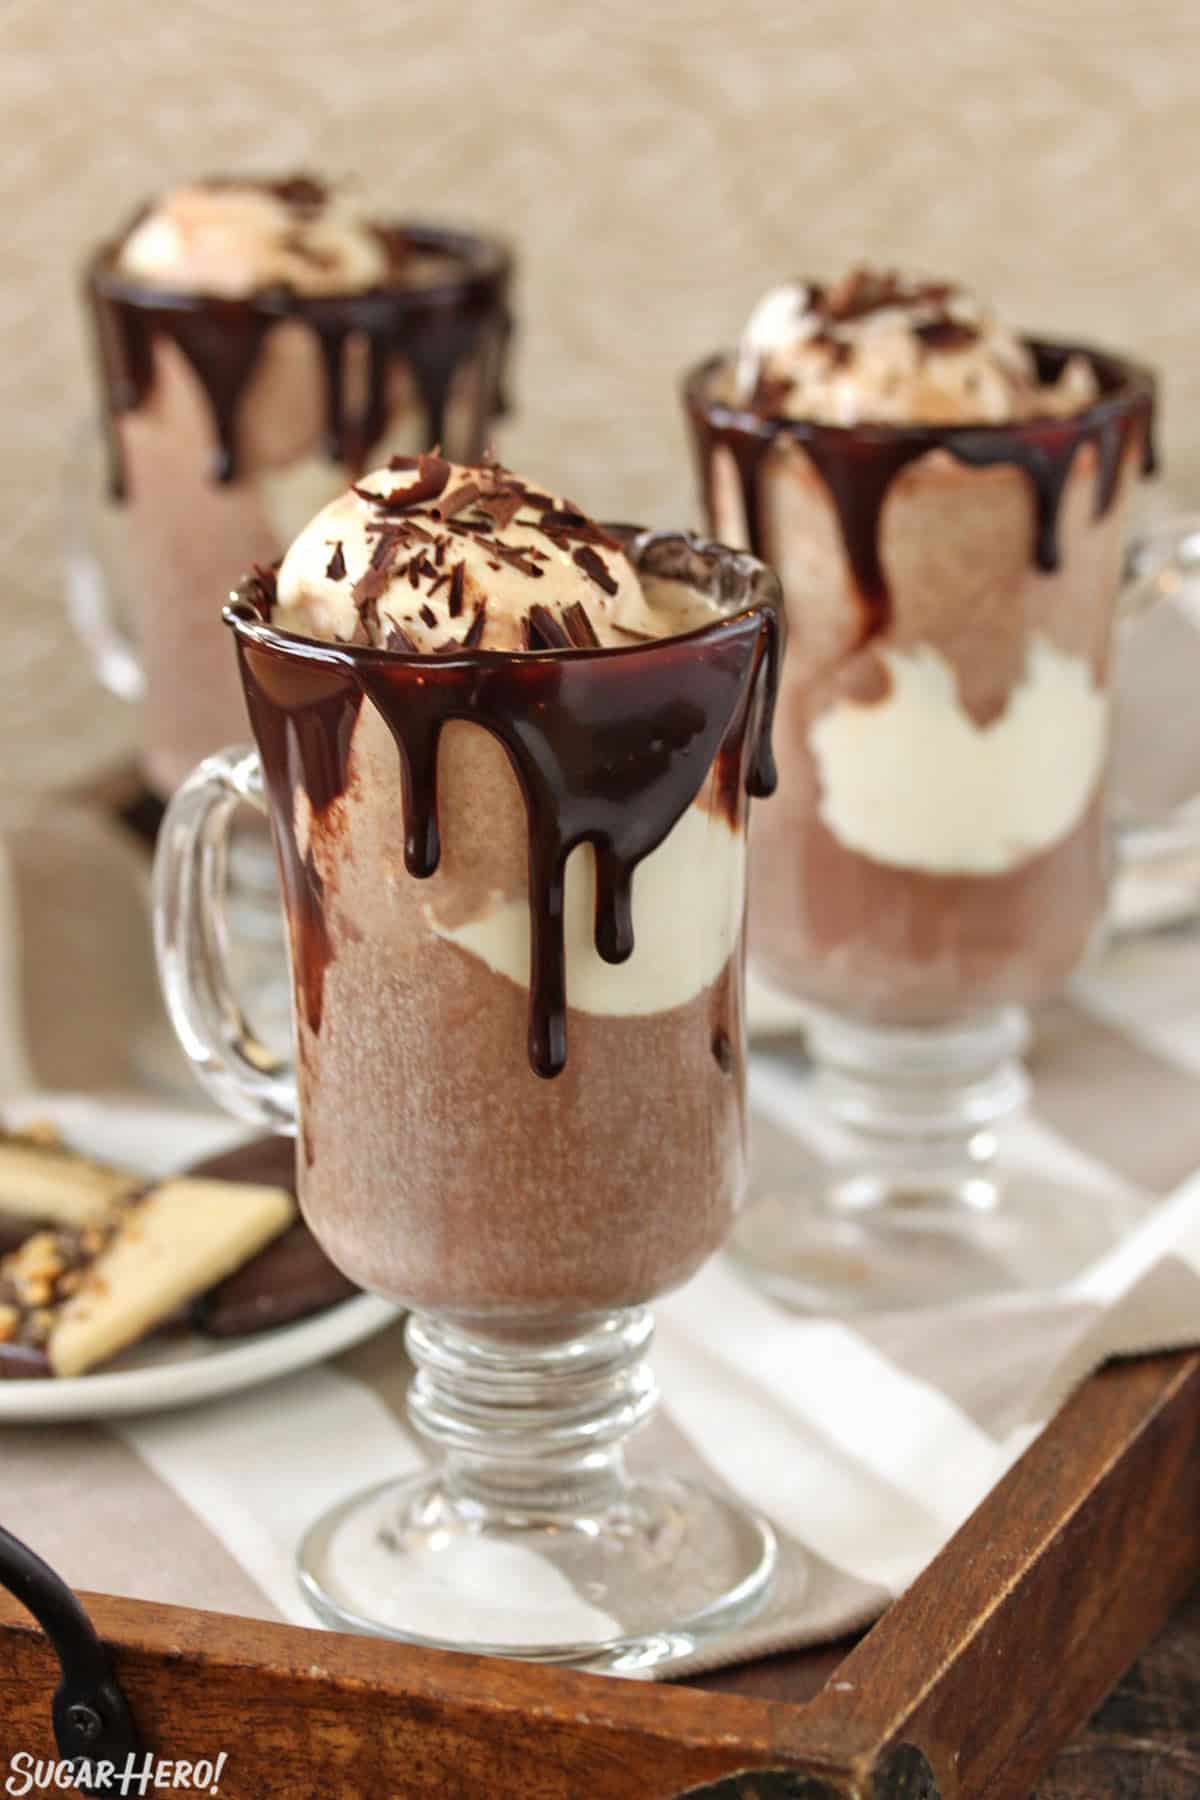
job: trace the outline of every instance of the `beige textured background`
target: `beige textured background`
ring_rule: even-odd
[[[430,0],[0,0],[0,203],[5,249],[0,305],[0,504],[6,536],[0,793],[76,777],[117,752],[131,729],[121,707],[98,696],[66,638],[54,545],[63,436],[89,400],[73,275],[81,248],[116,222],[147,190],[190,172],[225,169],[357,171],[380,207],[502,228],[522,245],[519,415],[500,444],[508,460],[604,512],[668,523],[695,511],[673,385],[679,366],[727,340],[761,287],[787,272],[830,272],[862,252],[972,279],[1020,323],[1136,346],[1166,373],[1170,397],[1163,438],[1174,490],[1200,494],[1197,339],[1200,328],[1200,74],[1194,4],[1180,0],[986,0],[961,8],[942,0],[792,0],[623,0],[580,7],[539,0],[456,6]]]

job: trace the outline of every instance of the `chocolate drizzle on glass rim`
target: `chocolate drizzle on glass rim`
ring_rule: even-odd
[[[771,548],[765,541],[761,483],[770,452],[790,441],[808,456],[830,495],[837,516],[848,568],[868,621],[867,635],[886,626],[891,606],[879,548],[879,520],[892,483],[904,469],[931,451],[941,450],[970,467],[1009,465],[1025,473],[1035,501],[1031,562],[1047,574],[1059,568],[1059,510],[1076,453],[1089,442],[1096,452],[1094,515],[1101,518],[1112,506],[1126,453],[1136,443],[1143,474],[1154,473],[1156,462],[1153,439],[1155,384],[1153,373],[1139,364],[1086,346],[1029,341],[1042,381],[1053,380],[1073,355],[1087,358],[1099,382],[1100,396],[1077,414],[980,425],[913,425],[863,422],[842,426],[766,414],[716,398],[713,379],[731,365],[728,354],[711,357],[686,377],[683,390],[709,519],[714,516],[713,455],[719,447],[729,454],[737,473],[749,546],[755,554],[770,560]]]
[[[124,496],[124,473],[114,419],[142,404],[152,385],[154,341],[161,336],[176,344],[205,391],[214,431],[213,481],[227,483],[238,479],[236,440],[240,406],[272,329],[288,320],[304,323],[318,338],[326,383],[325,453],[331,460],[359,473],[387,427],[387,383],[393,365],[409,369],[426,418],[426,445],[446,441],[449,399],[459,369],[480,366],[483,391],[472,422],[472,442],[454,447],[465,460],[478,460],[492,420],[505,414],[503,363],[512,328],[508,299],[512,257],[500,242],[431,225],[374,226],[388,253],[394,278],[369,290],[343,294],[308,294],[280,284],[241,298],[184,292],[122,274],[116,264],[125,236],[98,249],[85,270],[85,297],[93,318],[102,388],[106,395],[111,491],[117,500]],[[404,262],[409,256],[444,259],[451,268],[443,278],[404,281]],[[365,394],[361,405],[351,405],[350,340],[365,343]]]
[[[237,591],[223,616],[236,633],[239,664],[276,826],[284,894],[291,925],[296,1002],[310,1031],[320,1032],[324,972],[334,952],[325,919],[323,886],[310,846],[302,855],[291,826],[296,786],[302,786],[315,819],[325,814],[350,783],[351,738],[364,701],[378,710],[397,746],[397,805],[403,804],[405,865],[412,878],[427,879],[439,866],[437,787],[438,736],[450,720],[475,723],[502,743],[527,808],[530,927],[529,1060],[536,1075],[552,1078],[566,1063],[565,870],[572,849],[591,842],[596,864],[595,948],[604,961],[619,964],[633,953],[632,884],[638,864],[661,844],[715,771],[714,799],[735,829],[743,829],[747,796],[768,796],[775,787],[771,726],[781,660],[783,624],[778,580],[759,561],[687,534],[609,527],[641,574],[691,583],[720,604],[722,614],[696,631],[626,646],[562,648],[516,652],[473,649],[437,657],[302,638],[269,625],[274,576],[260,570]]]

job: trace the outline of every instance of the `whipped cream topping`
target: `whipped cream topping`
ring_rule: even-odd
[[[833,285],[793,282],[773,289],[759,302],[747,323],[730,376],[730,398],[765,415],[847,426],[862,422],[942,424],[1007,423],[1042,416],[1069,416],[1091,405],[1100,390],[1091,364],[1082,356],[1071,357],[1053,382],[1041,381],[1031,349],[966,290],[952,283],[917,281],[860,267]]]
[[[327,505],[295,539],[278,572],[272,623],[299,635],[405,652],[442,653],[477,647],[508,650],[569,650],[677,635],[712,622],[719,610],[708,597],[679,583],[660,582],[647,592],[619,542],[569,502],[522,479],[493,461],[474,466],[453,464],[436,453],[395,457]]]
[[[117,256],[118,271],[141,281],[193,293],[241,299],[269,287],[284,285],[302,294],[355,293],[380,285],[388,275],[388,253],[375,230],[317,182],[299,177],[283,182],[215,181],[179,187],[162,196],[130,231]]]

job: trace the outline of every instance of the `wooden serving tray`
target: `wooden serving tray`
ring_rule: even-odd
[[[664,1800],[711,1782],[720,1800],[953,1800],[1025,1796],[1060,1747],[1159,1627],[1200,1571],[1200,1352],[1137,1359],[1104,1369],[1082,1387],[909,1590],[858,1643],[762,1660],[674,1685],[627,1681],[547,1667],[406,1648],[393,1643],[102,1596],[84,1596],[148,1748],[163,1758],[202,1760],[227,1750],[221,1800],[288,1796],[346,1800]],[[59,1675],[50,1645],[18,1603],[0,1591],[0,1766],[14,1747],[53,1757],[49,1701]]]

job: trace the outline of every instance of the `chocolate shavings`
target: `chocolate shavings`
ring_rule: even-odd
[[[480,604],[462,641],[462,648],[473,648],[479,644],[483,635],[486,617],[486,600]]]
[[[457,617],[461,614],[463,601],[466,570],[465,563],[459,562],[454,568],[451,574],[448,601],[448,609],[450,617]]]
[[[529,648],[568,649],[572,647],[571,639],[561,619],[549,608],[539,603],[531,606],[524,622],[524,635]]]
[[[618,592],[618,583],[596,550],[585,545],[573,550],[572,560],[602,591],[611,596]]]
[[[377,601],[387,589],[391,581],[391,572],[403,542],[403,535],[399,531],[385,530],[380,536],[372,553],[368,567],[355,583],[351,591],[353,601],[360,608],[369,603]]]
[[[353,491],[360,497],[387,512],[404,512],[437,498],[444,490],[449,479],[451,466],[449,462],[436,453],[423,453],[418,460],[417,480],[407,487],[397,488],[382,494],[354,484]]]
[[[528,577],[539,578],[544,577],[545,571],[529,558],[523,547],[514,547],[492,540],[487,544],[490,553]]]
[[[573,541],[615,550],[623,548],[619,542],[608,533],[575,510],[566,508],[550,508],[541,515],[536,526],[559,547],[565,547]]]
[[[516,485],[507,485],[480,497],[478,504],[480,509],[488,515],[498,530],[506,530],[526,502],[526,496],[523,489]]]
[[[480,497],[479,485],[471,480],[463,483],[449,495],[441,499],[433,510],[442,520],[448,520],[464,510]]]
[[[600,644],[588,613],[581,603],[575,602],[559,616],[543,604],[534,604],[523,622],[523,635],[527,648],[557,650],[595,648]]]
[[[562,621],[573,646],[579,648],[590,648],[599,647],[599,640],[585,607],[579,602],[575,602],[563,612]]]
[[[338,540],[326,567],[325,574],[328,579],[338,581],[344,579],[347,571],[344,555],[343,542]]]
[[[914,327],[913,334],[926,349],[938,352],[954,352],[967,349],[977,342],[980,334],[976,326],[948,318],[938,318]]]

